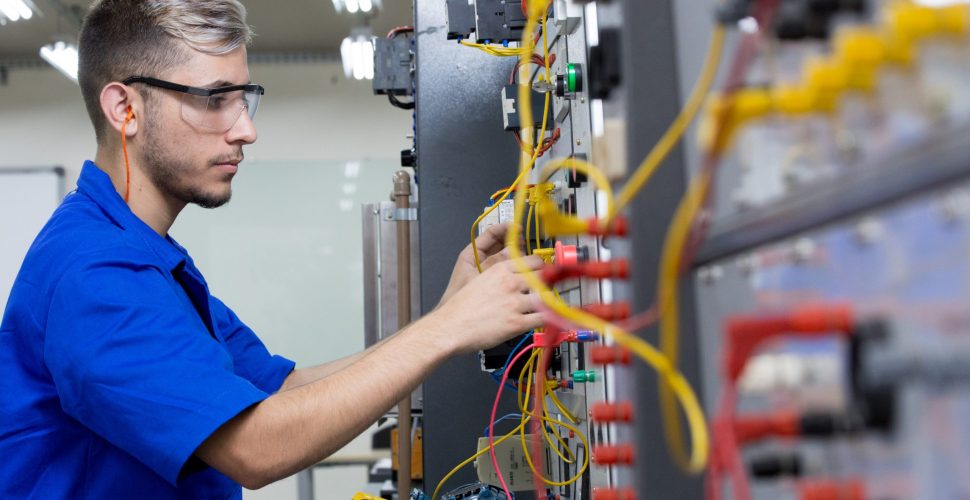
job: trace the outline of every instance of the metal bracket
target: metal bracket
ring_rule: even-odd
[[[416,206],[415,208],[410,208],[404,209],[400,208],[386,209],[382,210],[382,219],[388,221],[418,221],[418,214]]]

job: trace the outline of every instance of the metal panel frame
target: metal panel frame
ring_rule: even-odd
[[[936,134],[916,143],[905,146],[893,153],[858,166],[834,179],[811,186],[805,186],[793,195],[763,207],[725,217],[713,223],[707,239],[698,254],[695,265],[703,265],[773,241],[777,241],[820,226],[889,204],[916,193],[948,185],[970,175],[970,144],[966,139],[970,126],[962,126]]]
[[[626,0],[623,4],[622,54],[622,98],[626,100],[627,124],[627,151],[631,173],[677,114],[682,101],[679,81],[681,70],[675,30],[674,0]],[[630,207],[631,223],[628,253],[632,260],[632,295],[634,310],[643,310],[653,304],[658,276],[657,269],[667,228],[686,185],[688,168],[682,146],[673,150],[663,166]],[[639,362],[633,373],[634,378],[618,384],[618,398],[633,397],[636,405],[635,447],[639,451],[633,478],[621,474],[621,482],[633,481],[639,492],[650,492],[657,498],[702,498],[701,476],[686,476],[673,462],[667,449],[658,404],[659,395],[656,372]],[[680,369],[700,393],[701,359],[695,325],[693,286],[685,279],[680,290],[681,302]],[[648,339],[656,339],[656,327],[647,331]]]
[[[417,176],[420,188],[421,301],[423,312],[428,313],[435,307],[447,285],[457,254],[467,245],[470,225],[498,184],[511,182],[516,174],[517,156],[513,140],[503,129],[499,93],[514,63],[510,58],[495,58],[447,39],[447,6],[443,0],[415,0],[416,30],[416,132]],[[424,458],[425,484],[432,488],[452,468],[475,451],[476,441],[487,421],[496,384],[481,371],[477,353],[453,358],[439,367],[424,383]],[[452,485],[475,481],[474,471],[467,467],[455,476]],[[512,411],[514,404],[510,395],[499,410],[506,413]]]

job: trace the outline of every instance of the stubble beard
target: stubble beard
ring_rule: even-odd
[[[148,120],[145,125],[154,124],[145,127],[146,142],[143,151],[142,163],[151,182],[164,194],[179,200],[187,204],[191,203],[209,209],[221,207],[230,201],[232,194],[231,188],[224,193],[218,192],[208,192],[199,186],[191,182],[193,176],[200,175],[193,168],[191,160],[181,156],[167,146],[163,138],[166,134],[157,126],[158,120]],[[214,163],[209,161],[207,167]]]

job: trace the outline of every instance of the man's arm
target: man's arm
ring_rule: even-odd
[[[248,488],[258,488],[311,466],[339,449],[364,430],[412,390],[443,361],[453,354],[471,352],[494,345],[519,333],[540,326],[541,317],[522,277],[515,273],[511,262],[503,262],[494,266],[459,290],[433,313],[418,321],[325,378],[275,394],[233,418],[214,433],[198,448],[196,455],[208,464]],[[543,264],[537,256],[524,259],[530,269],[538,269]]]
[[[364,350],[333,361],[310,367],[294,370],[289,374],[280,388],[278,392],[285,392],[327,377],[345,368],[362,359],[369,354],[373,352],[394,336],[384,339]]]
[[[323,364],[295,370],[286,378],[279,391],[283,392],[321,379],[331,375],[349,366],[377,348],[389,339],[386,338],[363,351]],[[476,238],[476,244],[482,267],[484,271],[497,263],[508,260],[507,254],[502,251],[507,230],[507,224],[493,225]],[[472,246],[468,245],[459,255],[447,287],[440,301],[438,307],[461,289],[479,273],[474,263],[474,255]]]

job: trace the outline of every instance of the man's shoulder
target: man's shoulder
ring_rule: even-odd
[[[139,238],[134,237],[106,214],[96,204],[88,202],[81,194],[71,194],[54,213],[35,239],[24,260],[24,268],[38,270],[45,273],[59,274],[69,268],[101,263],[116,262],[150,264],[154,256]]]

